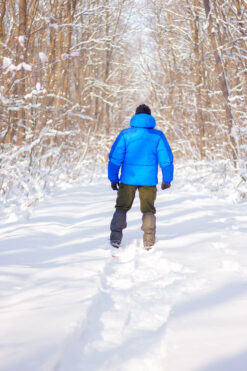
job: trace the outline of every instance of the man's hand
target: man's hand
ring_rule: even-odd
[[[111,183],[111,188],[116,191],[118,191],[119,187],[119,182],[115,182],[117,183]]]
[[[171,184],[169,183],[162,182],[161,187],[162,191],[163,190],[170,188]]]

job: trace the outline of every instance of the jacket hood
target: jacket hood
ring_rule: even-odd
[[[150,114],[140,113],[142,114],[137,114],[132,117],[130,121],[130,125],[131,127],[148,128],[154,128],[156,124],[156,122],[153,116],[149,115]]]

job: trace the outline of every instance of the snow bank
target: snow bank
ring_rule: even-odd
[[[85,156],[83,151],[87,152],[87,144],[84,142],[82,147],[74,148],[65,160],[63,153],[63,146],[59,147],[50,146],[42,156],[40,152],[42,145],[50,136],[59,135],[59,131],[54,133],[48,130],[40,135],[38,139],[18,150],[14,147],[10,148],[7,152],[0,155],[2,165],[1,172],[1,184],[0,205],[2,208],[2,212],[6,217],[15,218],[19,217],[24,214],[28,214],[39,202],[46,195],[54,192],[58,189],[69,187],[75,184],[89,184],[93,181],[99,179],[102,175],[107,177],[107,165],[104,158],[100,152],[95,159],[94,151],[90,152],[92,155]],[[247,174],[234,171],[229,162],[225,161],[219,162],[182,162],[175,163],[175,181],[172,188],[176,191],[185,190],[189,192],[201,191],[209,194],[213,197],[221,198],[234,203],[247,202]],[[43,89],[38,84],[37,89]],[[159,180],[161,183],[161,174],[159,174]]]
[[[242,164],[242,170],[238,170],[234,169],[230,161],[226,160],[217,161],[187,161],[179,162],[175,167],[175,177],[178,177],[184,181],[176,183],[177,186],[189,191],[202,190],[210,193],[212,197],[220,197],[233,202],[247,202],[247,173],[246,164]]]
[[[92,148],[91,154],[87,154],[89,143],[85,141],[76,141],[77,132],[61,132],[44,127],[37,138],[26,144],[21,147],[10,145],[0,154],[1,170],[1,175],[0,182],[1,186],[0,197],[0,205],[2,213],[7,217],[15,218],[31,211],[32,207],[37,206],[38,202],[46,196],[54,191],[71,185],[77,183],[89,184],[102,173],[106,173],[106,165],[103,163],[104,159],[101,154],[94,153],[94,147],[100,146],[103,141],[90,144]],[[59,146],[54,145],[53,140],[60,136],[63,141],[63,137],[69,136],[72,144],[68,144],[64,143]],[[38,83],[36,87],[38,94],[42,89]]]

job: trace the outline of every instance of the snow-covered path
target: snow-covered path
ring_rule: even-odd
[[[246,371],[247,353],[247,204],[232,204],[222,199],[209,197],[205,192],[176,187],[164,192],[159,191],[157,199],[157,245],[153,251],[147,252],[141,249],[141,219],[138,196],[128,216],[128,227],[124,235],[124,244],[120,259],[111,259],[108,248],[108,232],[116,194],[110,190],[106,180],[96,185],[75,187],[61,191],[52,198],[48,198],[34,211],[30,220],[23,219],[15,222],[2,220],[0,234],[0,371],[72,371],[76,370],[91,371],[109,370],[118,371]]]

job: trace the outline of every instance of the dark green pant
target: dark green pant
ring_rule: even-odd
[[[129,185],[120,183],[118,193],[116,204],[116,210],[113,216],[110,227],[111,231],[110,240],[115,241],[121,242],[123,235],[122,230],[127,227],[126,219],[126,215],[127,211],[131,208],[135,197],[136,190],[138,189],[139,193],[141,208],[141,212],[143,213],[142,224],[142,229],[144,232],[144,245],[153,246],[155,239],[155,217],[154,215],[156,211],[154,206],[154,202],[156,198],[157,189],[156,186],[141,186]]]
[[[141,213],[145,213],[149,212],[155,214],[156,210],[154,204],[156,197],[157,190],[156,186],[141,186],[129,185],[120,183],[116,203],[116,209],[119,210],[129,211],[132,206],[135,196],[136,191],[138,188],[141,207]]]

